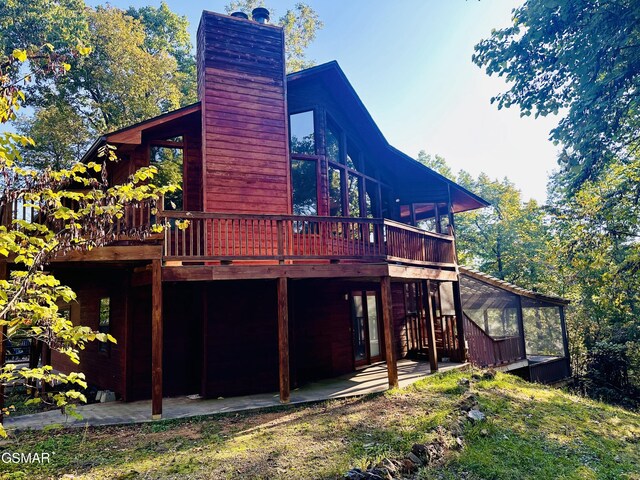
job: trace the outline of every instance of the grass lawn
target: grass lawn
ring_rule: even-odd
[[[640,479],[640,415],[553,389],[528,383],[510,375],[498,374],[492,379],[472,379],[470,372],[454,372],[427,378],[408,388],[360,398],[328,401],[311,405],[286,407],[241,414],[231,414],[130,426],[75,429],[52,432],[25,432],[0,445],[0,452],[53,452],[50,464],[0,464],[2,478],[21,479],[48,478],[71,474],[76,478],[163,478],[238,478],[291,479],[340,478],[352,467],[364,468],[385,458],[402,459],[410,452],[414,443],[429,443],[444,430],[449,446],[440,465],[421,468],[411,478],[480,479]],[[461,421],[461,406],[472,396],[487,419],[479,422]],[[454,438],[459,435],[462,441],[461,447]],[[464,378],[472,380],[466,386]]]

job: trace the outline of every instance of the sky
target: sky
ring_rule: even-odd
[[[500,110],[490,103],[490,98],[508,87],[500,77],[490,77],[471,61],[474,45],[490,35],[491,30],[509,25],[513,8],[521,4],[522,0],[337,0],[305,0],[316,10],[324,24],[307,55],[318,64],[334,60],[338,62],[387,139],[394,146],[415,158],[420,150],[443,156],[456,173],[462,168],[476,176],[482,171],[494,178],[508,177],[522,192],[525,200],[532,198],[544,203],[548,174],[556,168],[557,148],[548,139],[550,130],[557,124],[557,118],[520,117],[518,107]],[[226,1],[165,0],[173,11],[188,17],[193,41],[202,9],[223,13]],[[272,21],[294,5],[296,0],[267,0],[267,5],[272,11]],[[160,5],[160,0],[111,0],[110,4],[118,7]],[[87,1],[91,5],[105,2]]]

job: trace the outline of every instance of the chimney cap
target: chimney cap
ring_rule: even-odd
[[[230,14],[231,17],[240,18],[247,20],[249,19],[248,15],[244,12],[240,11],[237,11]]]
[[[261,7],[259,7],[252,10],[252,19],[258,23],[265,24],[269,23],[270,18],[270,14],[268,9]]]

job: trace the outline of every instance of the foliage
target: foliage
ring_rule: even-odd
[[[443,157],[421,151],[416,159],[425,165],[482,197],[490,203],[489,207],[456,215],[457,248],[460,263],[483,271],[501,279],[518,284],[523,287],[550,293],[561,293],[559,285],[552,281],[555,264],[552,253],[554,239],[548,225],[549,219],[545,209],[534,200],[524,201],[520,192],[513,183],[506,178],[502,180],[492,180],[483,172],[476,178],[466,171],[462,170],[455,176]]]
[[[574,370],[577,374],[580,388],[602,398],[623,400],[640,389],[640,277],[640,204],[640,160],[626,164],[615,164],[606,168],[597,181],[587,180],[575,194],[568,197],[556,177],[552,182],[553,227],[560,239],[558,253],[558,269],[565,282],[572,287],[572,293],[575,303],[570,319],[572,329]],[[597,385],[599,380],[615,378],[616,374],[601,375],[607,364],[598,362],[606,357],[597,353],[598,345],[616,345],[623,351],[627,364],[620,373],[628,372],[629,382],[619,382],[613,388],[610,381]],[[603,396],[604,389],[608,389],[609,395]]]
[[[523,115],[538,115],[559,114],[563,117],[551,134],[551,138],[562,145],[563,153],[560,157],[564,171],[575,188],[586,180],[596,178],[611,161],[626,161],[637,157],[640,138],[640,98],[637,93],[640,88],[640,4],[635,0],[612,0],[605,2],[586,0],[529,0],[513,11],[513,24],[509,27],[493,31],[490,38],[482,41],[475,48],[474,63],[485,68],[489,75],[496,73],[513,84],[510,89],[494,98],[500,108],[518,104]]]
[[[489,73],[504,76],[512,87],[495,98],[499,107],[519,106],[523,115],[561,115],[560,123],[551,133],[551,139],[561,145],[560,169],[550,181],[550,216],[557,276],[574,302],[568,319],[574,368],[580,389],[598,397],[623,401],[628,396],[636,395],[640,384],[639,322],[640,314],[640,199],[640,96],[640,3],[633,0],[613,0],[605,2],[586,0],[529,0],[513,12],[513,25],[494,32],[476,46],[474,61]],[[630,381],[611,381],[616,375],[603,375],[604,369],[612,366],[601,353],[603,347],[624,364],[619,373]]]
[[[145,39],[143,47],[146,52],[152,55],[166,52],[176,60],[178,68],[175,74],[176,82],[179,86],[181,95],[180,105],[187,105],[197,101],[196,75],[196,62],[191,50],[193,50],[188,29],[190,24],[185,16],[180,16],[171,11],[163,0],[159,7],[147,6],[138,8],[130,7],[125,13],[139,21],[145,31]]]
[[[17,132],[34,140],[34,144],[21,149],[23,165],[38,169],[49,167],[56,169],[68,168],[81,157],[91,139],[89,135],[90,129],[84,118],[68,105],[63,103],[58,103],[36,110],[32,116],[20,116],[16,124]]]
[[[165,4],[157,8],[152,7],[132,8],[126,11],[111,6],[87,8],[82,1],[28,2],[14,5],[7,13],[14,15],[0,36],[0,43],[7,55],[13,41],[20,41],[19,45],[40,45],[47,41],[54,52],[62,51],[67,45],[92,45],[93,53],[89,56],[80,56],[70,59],[67,74],[63,76],[51,76],[45,72],[35,72],[35,82],[27,89],[29,105],[35,107],[35,113],[22,119],[20,131],[27,136],[40,140],[50,137],[46,142],[37,142],[37,147],[24,153],[31,166],[45,165],[55,150],[55,158],[64,166],[80,158],[80,152],[85,151],[91,138],[146,119],[195,101],[195,61],[191,52],[187,19],[171,12]],[[66,145],[58,140],[65,137],[73,140]],[[31,65],[40,61],[31,56]],[[45,3],[51,7],[51,11],[42,8]]]
[[[447,178],[455,181],[455,175],[447,164],[445,158],[437,154],[434,155],[428,154],[425,150],[421,150],[418,154],[416,160],[438,173],[442,175]]]
[[[535,200],[523,201],[520,191],[508,179],[492,180],[482,172],[475,180],[467,172],[460,172],[458,179],[460,184],[489,201],[491,205],[487,208],[464,213],[458,216],[456,223],[456,230],[460,239],[458,245],[462,253],[461,261],[497,277],[520,285],[524,287],[543,291],[554,287],[547,283],[553,267],[548,257],[551,239],[546,224],[545,212]]]
[[[298,2],[284,13],[278,20],[277,24],[284,28],[287,73],[295,72],[313,66],[315,62],[306,58],[306,49],[315,40],[318,30],[323,29],[323,23],[315,10],[306,3]],[[264,0],[234,0],[225,6],[225,11],[229,14],[236,11],[242,11],[251,17],[252,9],[265,6]],[[270,9],[271,15],[275,15],[275,11]]]
[[[35,144],[32,138],[5,131],[0,136],[0,255],[3,274],[0,278],[0,341],[18,336],[38,342],[69,357],[75,363],[79,362],[79,353],[89,341],[116,342],[112,336],[73,323],[60,311],[60,306],[75,301],[75,293],[43,268],[55,257],[74,251],[87,251],[105,244],[114,238],[116,219],[122,218],[126,207],[154,206],[159,195],[177,189],[172,185],[160,188],[152,183],[156,167],[140,168],[122,185],[108,186],[107,166],[116,159],[112,146],[101,147],[97,162],[76,163],[65,169],[29,169],[21,167],[20,148]],[[14,49],[11,55],[0,59],[0,124],[14,120],[25,99],[24,94],[12,73],[23,70],[25,62],[42,65],[45,57],[49,63],[42,69],[62,75],[69,70],[67,62],[72,57],[62,54],[43,54],[32,48],[27,50]],[[5,384],[19,380],[37,391],[38,384],[60,384],[87,387],[82,373],[56,373],[49,364],[34,368],[1,365],[0,382]],[[75,402],[86,400],[78,390],[71,388],[63,391],[51,392],[45,399],[68,413],[74,413],[67,407]],[[133,237],[143,238],[149,231],[145,228],[128,232]],[[26,218],[20,212],[34,212]],[[78,52],[90,53],[89,49],[84,48]],[[5,433],[0,425],[0,436]],[[30,57],[28,51],[37,52]],[[7,276],[9,263],[12,268]]]

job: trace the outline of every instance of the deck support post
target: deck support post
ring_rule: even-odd
[[[461,302],[460,284],[459,277],[457,281],[452,282],[453,289],[454,305],[456,317],[456,328],[458,344],[458,361],[462,362],[466,362],[466,349],[464,331],[464,325],[463,310]]]
[[[567,370],[568,376],[571,376],[571,366],[570,359],[569,342],[564,309],[564,306],[559,306],[559,311],[561,323],[562,337],[563,343],[563,347],[565,358],[567,365]],[[526,357],[526,349],[525,351],[525,359]],[[524,333],[523,338],[524,340]]]
[[[392,294],[391,289],[391,281],[389,276],[383,276],[381,279],[381,295],[382,317],[384,329],[385,352],[388,374],[388,382],[390,388],[398,388],[398,379],[394,337],[393,332]]]
[[[522,352],[521,359],[526,359],[526,343],[525,338],[523,317],[522,300],[521,296],[517,294],[517,319],[519,332],[520,348]],[[485,324],[489,323],[485,320]]]
[[[156,420],[162,418],[163,356],[163,339],[162,284],[161,259],[156,259],[152,261],[152,352],[152,419]]]
[[[0,328],[0,368],[4,367],[6,362],[6,337],[7,329],[6,325]],[[0,382],[0,424],[2,424],[4,419],[3,413],[3,409],[5,405],[4,390],[4,385]],[[6,280],[8,277],[8,265],[5,261],[0,264],[0,279]]]
[[[430,369],[432,373],[436,372],[438,369],[438,360],[436,346],[436,341],[434,323],[430,284],[430,280],[422,280],[422,302],[423,306],[426,311],[426,316],[425,316],[428,340],[428,353],[430,365]]]
[[[279,361],[279,377],[280,399],[281,404],[290,402],[290,382],[289,359],[289,325],[288,296],[288,281],[286,277],[279,277],[277,281],[278,313],[278,339]]]

